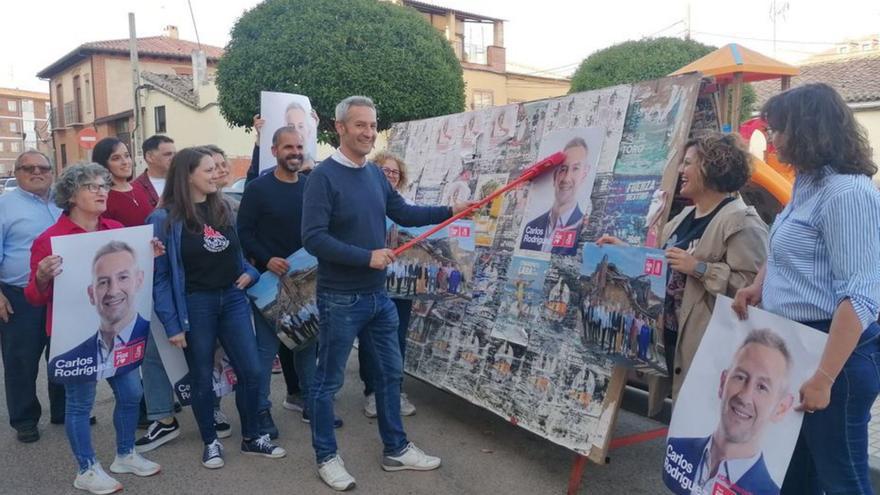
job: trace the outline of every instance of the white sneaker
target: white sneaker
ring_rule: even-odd
[[[376,401],[375,394],[371,394],[366,396],[364,408],[364,413],[366,417],[371,418],[376,418],[377,416]]]
[[[100,495],[107,495],[122,490],[123,486],[116,480],[107,474],[103,469],[100,464],[96,462],[86,471],[78,474],[73,484],[74,488],[87,491],[93,494]]]
[[[117,474],[134,474],[141,477],[151,476],[161,471],[161,465],[146,459],[136,452],[131,453],[123,456],[117,455],[114,461],[110,466],[110,471]]]
[[[354,478],[349,474],[344,465],[342,458],[338,455],[334,455],[333,457],[319,465],[318,473],[321,479],[330,487],[337,491],[346,491],[354,488],[356,483]]]
[[[382,462],[382,469],[386,471],[395,471],[408,470],[427,471],[437,469],[441,463],[441,459],[438,457],[430,456],[426,454],[411,442],[410,442],[402,452],[396,456],[384,456]]]
[[[409,401],[407,394],[401,392],[400,397],[400,412],[401,416],[411,416],[416,413],[416,409],[414,405]]]

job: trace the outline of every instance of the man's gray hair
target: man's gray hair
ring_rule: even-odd
[[[586,142],[583,138],[579,137],[574,137],[565,145],[563,151],[576,147],[581,147],[585,150],[589,150],[588,146]]]
[[[284,114],[286,116],[287,113],[291,110],[299,110],[301,111],[308,116],[308,112],[306,112],[306,109],[299,102],[293,101],[286,107]]]
[[[24,157],[28,155],[37,155],[41,156],[45,159],[47,163],[51,165],[51,161],[49,157],[44,153],[38,150],[34,149],[28,149],[17,156],[17,157],[14,163],[14,170],[18,170],[23,164]]]
[[[277,146],[278,142],[283,134],[293,134],[299,136],[304,142],[304,137],[298,130],[295,126],[288,126],[279,127],[273,134],[272,139],[272,145]]]
[[[375,111],[376,109],[374,102],[369,97],[363,96],[350,96],[341,101],[336,107],[335,112],[335,118],[337,122],[344,122],[348,115],[350,109],[354,106],[361,106],[371,108]]]
[[[776,333],[768,329],[755,329],[750,332],[737,350],[737,353],[749,344],[760,344],[777,351],[785,358],[787,368],[791,368],[792,362],[792,358],[785,341]]]
[[[83,163],[69,166],[63,170],[56,183],[54,197],[56,205],[66,212],[70,211],[72,198],[74,197],[78,190],[96,178],[102,178],[108,186],[112,185],[110,172],[104,167],[96,163]]]
[[[93,259],[93,267],[96,265],[99,259],[107,255],[119,252],[128,252],[136,261],[137,257],[135,251],[128,243],[121,241],[113,240],[101,247],[96,253]]]

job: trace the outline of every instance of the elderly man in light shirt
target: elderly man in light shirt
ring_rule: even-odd
[[[7,408],[10,425],[16,430],[18,441],[29,443],[39,440],[38,424],[41,414],[41,405],[36,395],[36,382],[39,372],[39,359],[50,343],[45,331],[45,309],[30,306],[24,298],[23,289],[27,284],[30,272],[30,248],[35,238],[56,222],[62,211],[50,199],[50,190],[54,180],[52,167],[47,156],[35,150],[29,150],[18,156],[14,165],[14,174],[19,187],[0,196],[0,347],[2,351]],[[50,421],[54,424],[64,424],[65,397],[63,386],[49,382]]]

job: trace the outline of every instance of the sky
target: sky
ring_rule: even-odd
[[[719,2],[715,0],[624,0],[602,1],[543,0],[535,2],[516,2],[509,0],[429,0],[452,8],[504,19],[507,62],[535,69],[539,75],[549,70],[563,75],[571,73],[584,58],[595,51],[619,42],[653,36],[682,36],[690,18],[691,38],[717,47],[733,41],[773,57],[773,24],[769,16],[773,0],[741,0],[737,2]],[[197,40],[187,0],[28,0],[3,2],[3,17],[22,21],[5,23],[0,33],[0,86],[48,92],[48,82],[37,79],[35,74],[84,42],[128,37],[128,12],[135,12],[138,37],[161,35],[165,25],[177,25],[182,39]],[[876,0],[837,0],[833,2],[814,0],[789,0],[787,12],[777,17],[775,58],[794,64],[814,53],[830,48],[832,42],[880,33],[880,3]],[[228,42],[230,30],[242,13],[258,4],[258,0],[190,0],[200,42],[223,47]],[[777,6],[786,2],[775,0]]]

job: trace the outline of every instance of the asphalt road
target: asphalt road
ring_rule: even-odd
[[[410,439],[429,453],[443,457],[443,465],[438,471],[386,473],[380,469],[381,446],[375,421],[362,415],[362,398],[355,357],[348,362],[347,383],[337,398],[337,412],[347,423],[338,433],[341,454],[358,484],[354,494],[560,494],[566,491],[573,453],[512,425],[497,416],[427,384],[408,378],[404,388],[418,409],[417,415],[404,420]],[[186,409],[177,417],[183,426],[180,438],[146,455],[164,466],[161,473],[148,479],[118,474],[127,494],[268,494],[334,494],[317,477],[308,426],[302,423],[298,414],[281,409],[284,390],[282,375],[273,376],[274,418],[282,433],[278,442],[289,451],[286,459],[274,460],[242,456],[238,451],[238,427],[233,398],[225,398],[222,406],[233,424],[233,436],[225,440],[226,467],[212,471],[200,466],[201,444],[190,410]],[[55,494],[82,493],[72,488],[76,468],[62,426],[48,425],[48,412],[41,421],[41,441],[27,445],[17,442],[8,422],[4,393],[0,390],[0,494]],[[666,494],[661,481],[663,438],[612,451],[610,465],[587,465],[580,494]],[[95,409],[99,424],[93,428],[93,439],[100,462],[107,468],[114,458],[114,431],[112,427],[113,394],[105,382],[100,384]],[[628,390],[615,434],[620,436],[663,426],[630,411],[645,411],[645,396],[640,391]],[[45,410],[45,390],[40,391]],[[668,409],[660,416],[668,418]]]

